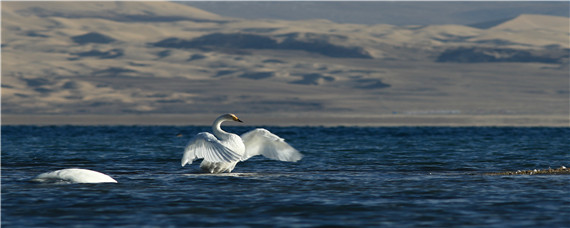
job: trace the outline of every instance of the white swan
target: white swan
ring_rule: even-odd
[[[213,123],[212,128],[213,134],[206,132],[199,133],[193,138],[190,141],[186,147],[181,161],[181,165],[191,164],[194,160],[203,159],[200,166],[202,170],[211,173],[231,172],[239,161],[244,161],[253,156],[260,155],[276,160],[296,162],[304,156],[288,144],[281,138],[265,129],[259,128],[248,132],[240,136],[226,132],[220,128],[222,122],[227,121],[233,121],[242,122],[238,117],[233,114],[225,114],[218,117]]]
[[[68,169],[64,169],[43,173],[39,175],[32,179],[32,181],[40,182],[59,183],[117,183],[117,181],[105,174],[96,171],[84,169],[70,168]]]

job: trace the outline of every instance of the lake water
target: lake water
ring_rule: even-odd
[[[180,162],[183,150],[190,137],[201,131],[209,131],[210,127],[86,127],[64,126],[58,127],[2,126],[1,150],[2,190],[2,227],[221,227],[310,227],[321,226],[374,227],[567,227],[570,222],[570,175],[493,176],[481,175],[486,172],[512,170],[557,168],[563,165],[570,166],[570,128],[452,128],[408,127],[377,128],[265,127],[274,133],[284,138],[306,156],[300,162],[292,163],[274,161],[258,156],[237,165],[232,174],[213,175],[199,173],[199,161],[182,168]],[[120,183],[114,184],[44,184],[29,182],[32,177],[44,172],[73,167],[91,169],[108,174]],[[242,134],[252,127],[224,127],[228,131]]]

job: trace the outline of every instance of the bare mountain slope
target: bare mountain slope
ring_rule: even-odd
[[[67,2],[63,3],[45,2],[34,2],[33,4],[25,2],[11,2],[3,4],[2,8],[7,10],[2,12],[12,12],[22,16],[35,16],[45,18],[55,17],[70,18],[97,18],[118,21],[132,22],[183,21],[223,21],[222,17],[199,9],[165,1],[161,2],[124,2],[119,1],[115,2]]]
[[[140,114],[236,112],[245,113],[285,113],[292,116],[308,113],[324,113],[328,115],[421,114],[455,115],[511,114],[568,114],[568,30],[563,28],[567,18],[533,15],[524,15],[489,29],[480,29],[459,25],[413,26],[338,24],[324,20],[292,21],[266,20],[246,20],[222,17],[191,7],[169,2],[2,2],[2,114]]]
[[[559,32],[567,32],[570,24],[570,19],[563,17],[557,17],[542,15],[523,14],[513,19],[500,24],[491,28],[493,30],[509,30],[513,31],[536,30],[549,30]]]

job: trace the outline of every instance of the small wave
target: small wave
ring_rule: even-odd
[[[211,177],[209,176],[216,177],[274,177],[291,175],[292,174],[276,173],[219,173],[215,174],[209,173],[192,173],[188,174],[182,174],[183,176],[192,177]]]

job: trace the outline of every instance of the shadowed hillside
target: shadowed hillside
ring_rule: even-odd
[[[511,115],[568,114],[568,18],[538,15],[523,15],[485,29],[459,25],[402,26],[382,25],[339,24],[325,20],[286,21],[278,20],[249,20],[223,17],[191,7],[171,2],[2,2],[2,114],[197,114],[226,112],[247,113],[263,113],[295,116],[311,113],[322,115],[421,115],[425,113],[443,115]]]
[[[156,47],[173,48],[189,48],[205,50],[236,49],[262,49],[285,50],[297,50],[320,54],[325,56],[343,58],[372,58],[362,47],[345,47],[332,44],[323,39],[318,39],[306,41],[300,40],[293,38],[287,38],[280,42],[273,38],[261,35],[240,33],[234,34],[227,34],[213,33],[190,40],[185,40],[177,38],[169,38],[150,44]]]

